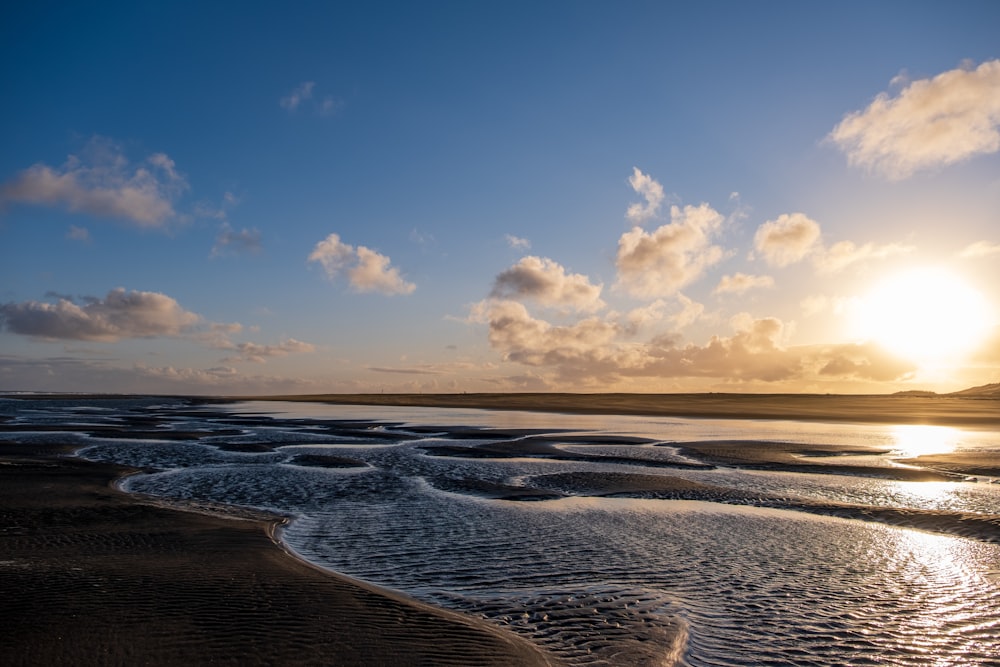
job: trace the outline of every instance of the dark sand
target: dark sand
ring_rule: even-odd
[[[176,510],[129,496],[110,487],[125,468],[60,457],[57,449],[0,443],[0,665],[530,665],[551,664],[547,657],[523,640],[472,619],[427,606],[400,595],[327,573],[288,555],[270,536],[278,521],[264,518],[234,519]]]

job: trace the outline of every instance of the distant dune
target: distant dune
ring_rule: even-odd
[[[949,394],[949,396],[972,398],[1000,399],[1000,383],[992,383],[963,390]]]

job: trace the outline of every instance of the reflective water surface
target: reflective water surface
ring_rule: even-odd
[[[10,415],[2,439],[64,441],[79,445],[84,457],[155,469],[125,481],[126,490],[170,498],[251,506],[295,516],[282,535],[289,547],[312,562],[502,625],[577,665],[997,665],[1000,643],[1000,484],[955,480],[915,481],[894,478],[898,459],[932,451],[1000,450],[998,432],[844,424],[666,419],[407,408],[380,408],[268,403],[201,406],[160,399],[93,402],[0,401],[0,415]],[[765,457],[793,446],[781,465]],[[732,463],[730,452],[764,452]],[[830,471],[795,466],[834,463]]]

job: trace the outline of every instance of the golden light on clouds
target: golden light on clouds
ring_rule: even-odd
[[[940,268],[918,268],[891,275],[876,284],[873,289],[855,303],[852,314],[855,332],[858,337],[877,343],[899,356],[924,365],[931,365],[958,360],[970,354],[983,342],[994,323],[993,309],[982,293],[956,274]]]

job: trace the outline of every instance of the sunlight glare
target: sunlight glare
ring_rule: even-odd
[[[913,458],[918,456],[953,452],[956,448],[960,434],[960,430],[950,427],[923,425],[897,425],[892,428],[892,435],[895,441],[892,456],[902,458]]]
[[[954,360],[970,353],[982,342],[993,324],[991,310],[984,296],[957,275],[943,269],[920,268],[893,275],[879,284],[861,300],[855,313],[855,326],[860,337],[878,343],[896,355],[921,364],[931,364]]]

